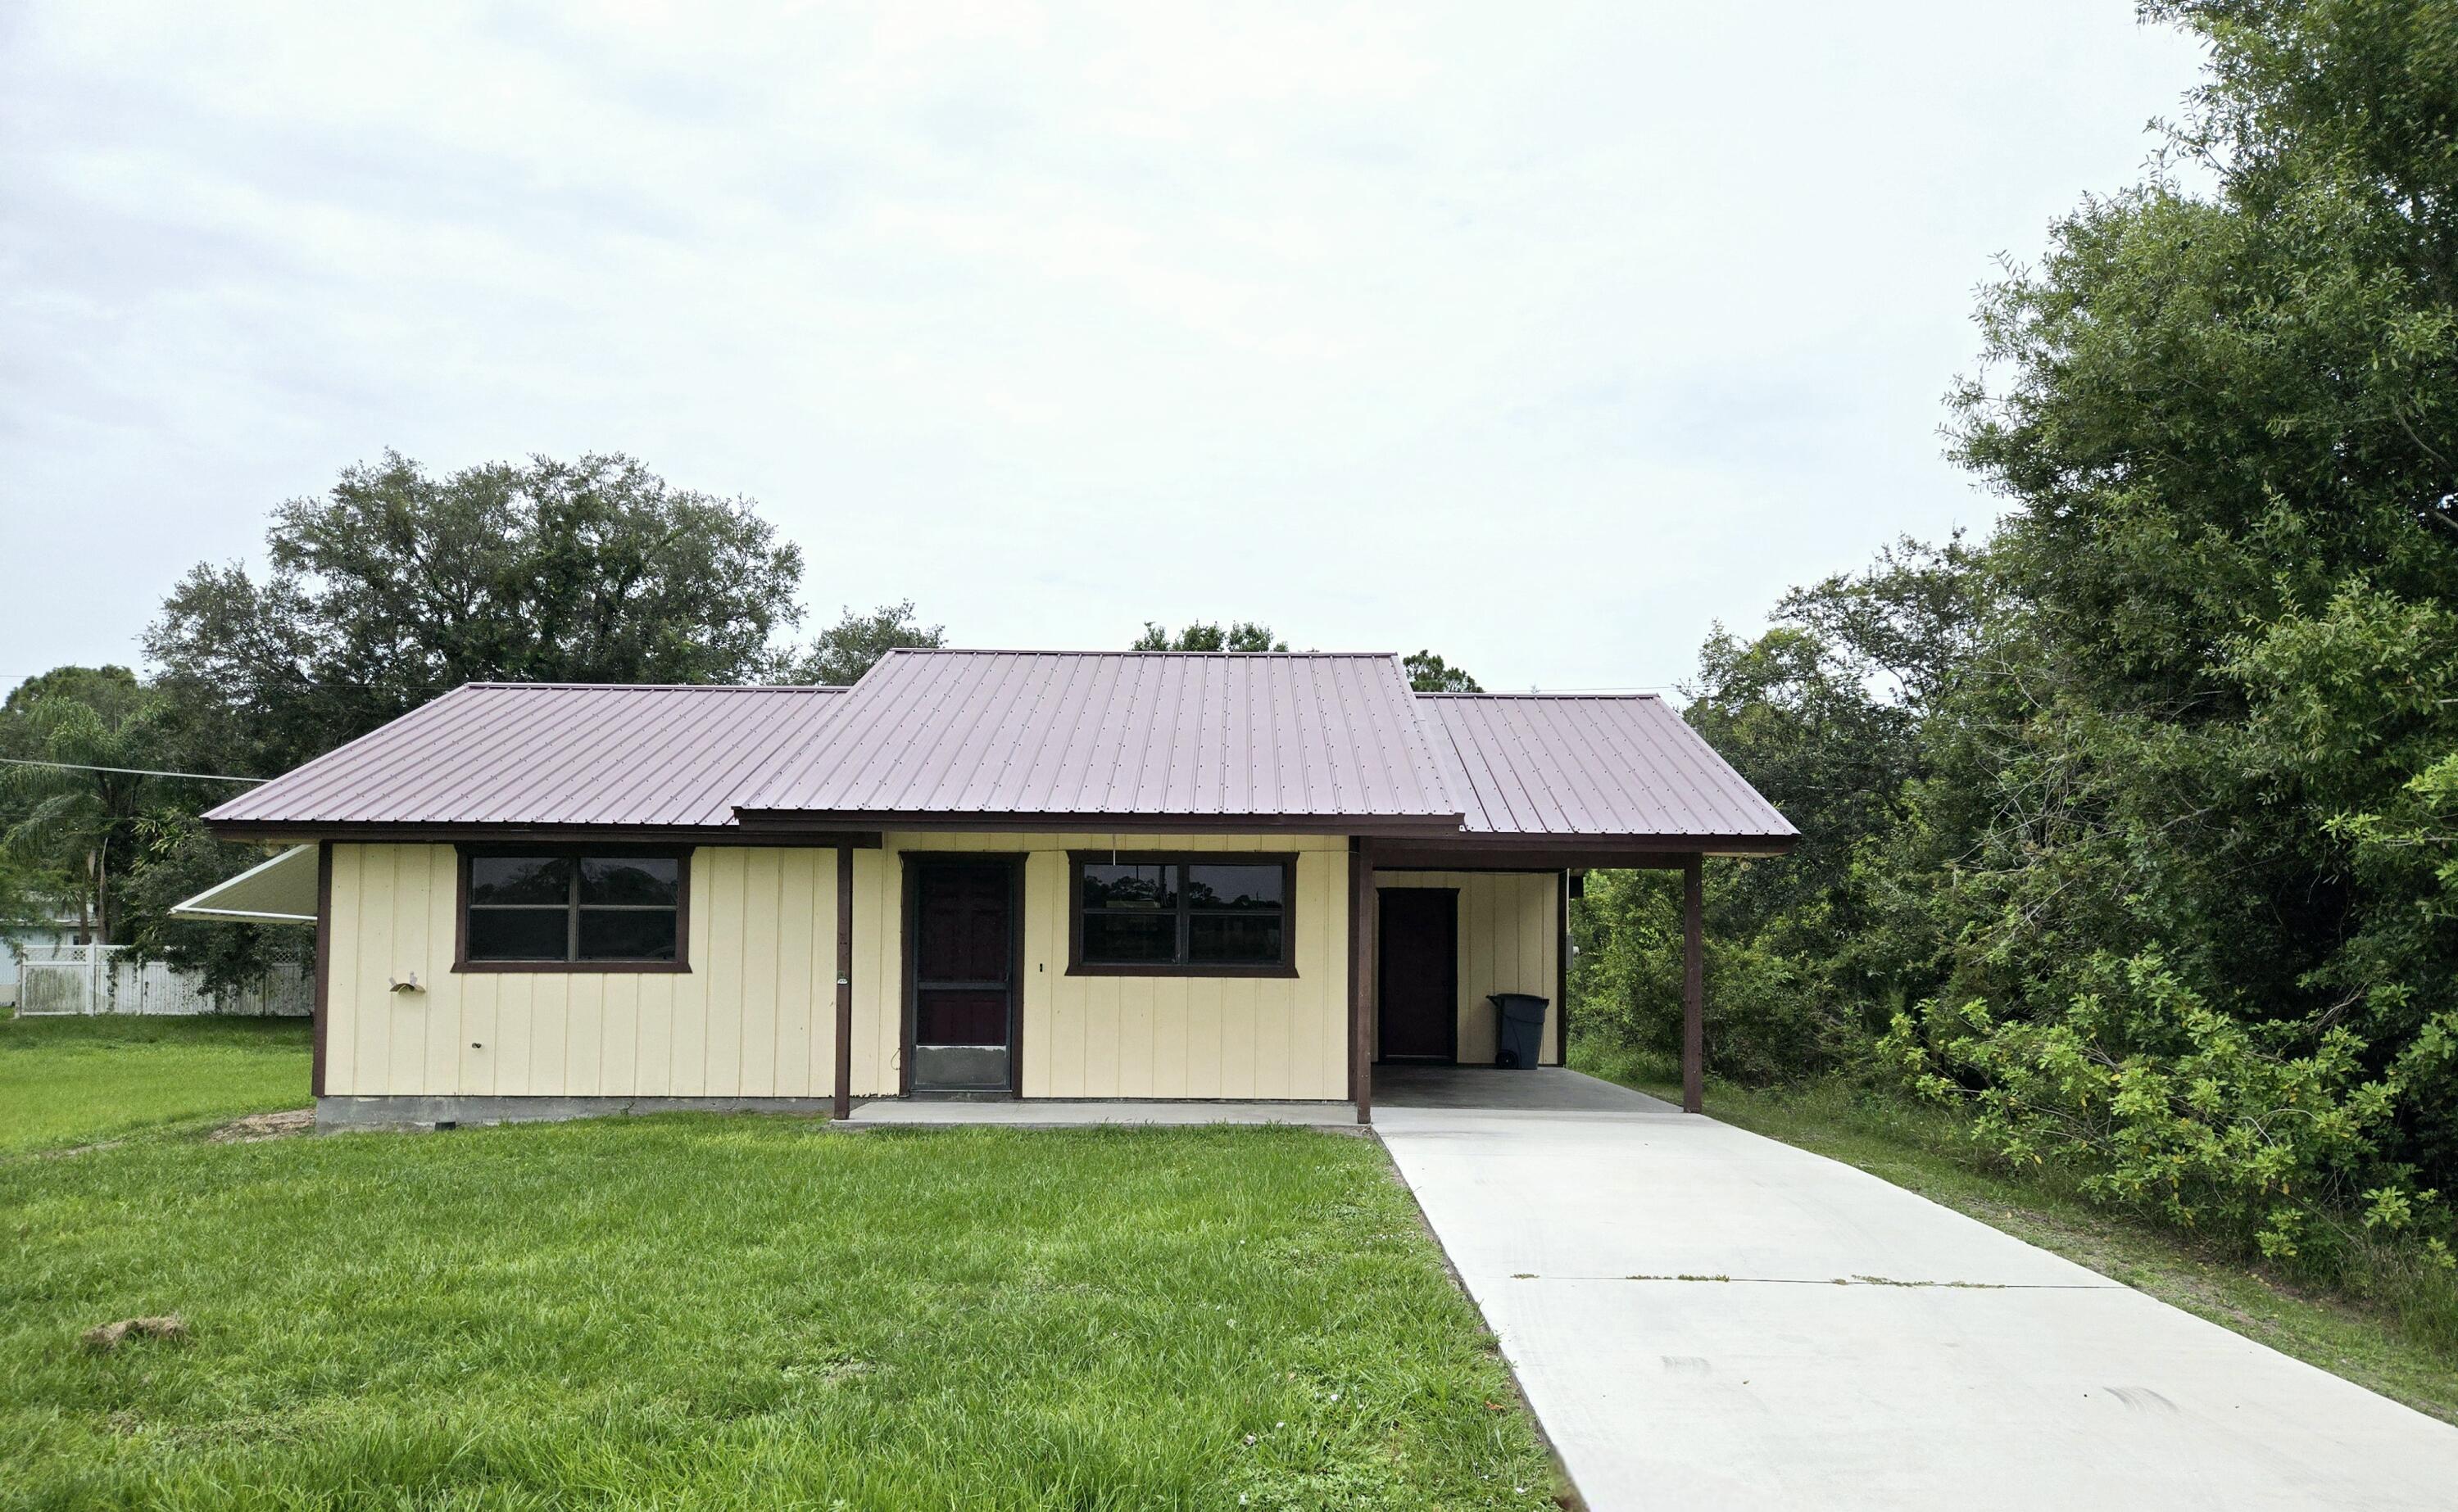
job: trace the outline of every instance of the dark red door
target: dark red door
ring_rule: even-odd
[[[1381,1060],[1457,1060],[1457,893],[1451,890],[1409,888],[1379,890],[1378,1015],[1378,1050]]]
[[[1008,1087],[1010,1080],[1014,943],[1014,871],[1005,861],[916,861],[912,947],[914,963],[913,1084],[919,1088],[988,1089]]]

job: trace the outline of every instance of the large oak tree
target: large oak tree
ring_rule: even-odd
[[[199,564],[172,592],[145,642],[168,691],[198,728],[192,736],[245,769],[275,772],[368,730],[465,681],[755,681],[780,671],[779,637],[799,621],[800,552],[741,501],[675,487],[633,459],[618,455],[488,464],[439,476],[389,451],[380,463],[350,467],[328,493],[278,507],[267,534],[270,569],[260,579],[240,564]]]

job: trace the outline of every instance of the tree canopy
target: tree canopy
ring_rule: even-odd
[[[890,650],[902,648],[936,648],[946,645],[944,626],[919,624],[913,603],[907,599],[863,614],[845,607],[838,623],[819,632],[805,655],[794,666],[793,681],[826,685],[850,685]]]
[[[1761,1080],[1862,1064],[1961,1107],[2006,1159],[2070,1165],[2092,1191],[2294,1258],[2402,1229],[2445,1242],[2458,1155],[2458,539],[2427,519],[2458,486],[2458,12],[2427,0],[2179,0],[2145,8],[2207,41],[2212,69],[2143,183],[2087,202],[2052,228],[2044,256],[1983,291],[1980,368],[1951,393],[1953,451],[2008,507],[1985,543],[1894,547],[1871,567],[1786,595],[1761,636],[1709,640],[1687,715],[1804,830],[1799,855],[1716,879],[1715,1060]],[[1591,888],[1581,974],[1622,1034],[1661,1046],[1671,1032],[1669,900],[1659,880],[1631,875]]]
[[[1268,626],[1244,621],[1234,621],[1225,628],[1216,622],[1191,621],[1174,635],[1162,624],[1147,621],[1142,634],[1129,649],[1134,651],[1235,652],[1288,652],[1287,642],[1278,639]]]
[[[1475,693],[1483,691],[1475,678],[1463,668],[1451,666],[1440,655],[1422,649],[1402,658],[1404,669],[1414,690],[1423,693]]]
[[[1194,620],[1174,634],[1162,623],[1147,622],[1142,634],[1129,649],[1136,651],[1218,652],[1247,652],[1289,651],[1288,643],[1277,637],[1269,627],[1254,622],[1233,621],[1228,625]],[[1435,693],[1469,693],[1482,691],[1477,681],[1464,669],[1451,666],[1441,656],[1424,649],[1403,657],[1404,670],[1414,691]]]
[[[415,462],[389,451],[379,465],[351,466],[325,496],[294,500],[276,508],[267,537],[270,570],[260,581],[239,564],[199,564],[172,592],[145,645],[190,718],[221,726],[191,732],[254,771],[275,772],[391,719],[463,681],[759,681],[781,670],[778,637],[799,622],[800,554],[744,502],[673,487],[636,461],[617,455],[476,466],[436,478]]]
[[[918,624],[909,602],[843,618],[796,658],[784,639],[799,620],[800,554],[744,502],[673,487],[634,459],[613,455],[470,466],[442,477],[389,451],[379,464],[351,466],[328,493],[278,506],[267,531],[268,570],[201,563],[174,588],[145,640],[160,673],[143,680],[124,668],[62,668],[27,681],[0,707],[0,755],[71,765],[0,767],[0,904],[20,913],[65,903],[97,914],[108,938],[201,968],[215,985],[233,985],[262,965],[262,931],[169,919],[169,905],[261,858],[205,837],[195,817],[234,790],[218,784],[83,770],[100,765],[270,777],[370,730],[465,681],[745,681],[790,675],[849,680],[889,645],[938,643],[940,629]]]

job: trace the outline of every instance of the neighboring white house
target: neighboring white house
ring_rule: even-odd
[[[66,946],[83,944],[88,937],[83,925],[73,916],[57,913],[46,921],[19,925],[0,925],[0,941],[7,947],[0,950],[0,1006],[13,1007],[18,1004],[22,961],[31,955],[40,960],[41,955]]]

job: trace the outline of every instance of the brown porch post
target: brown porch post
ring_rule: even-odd
[[[1571,941],[1568,913],[1572,874],[1567,868],[1556,875],[1556,1007],[1555,1012],[1556,1066],[1567,1066],[1570,1026],[1568,984]]]
[[[1683,1110],[1692,1114],[1703,1112],[1703,856],[1694,854],[1686,859],[1683,869],[1683,1039],[1682,1059]]]
[[[317,917],[315,926],[315,958],[312,1006],[311,1097],[322,1099],[325,1094],[330,1011],[330,990],[333,922],[332,891],[334,853],[333,842],[326,840],[318,843]]]
[[[1371,1124],[1372,1025],[1378,928],[1376,889],[1369,842],[1361,837],[1352,839],[1350,858],[1350,1087],[1359,1124]]]
[[[837,854],[836,918],[837,934],[836,954],[833,1118],[842,1121],[850,1117],[851,1043],[853,1013],[851,963],[853,938],[853,853],[849,847],[841,847]]]

